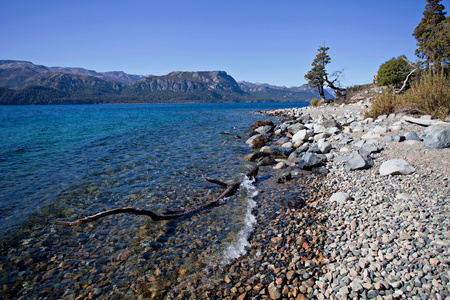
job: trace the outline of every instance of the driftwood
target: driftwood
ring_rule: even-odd
[[[239,178],[235,179],[232,183],[228,184],[215,179],[204,177],[203,178],[209,182],[220,185],[226,188],[219,196],[212,201],[208,203],[182,211],[182,212],[174,214],[163,214],[159,215],[149,210],[130,208],[117,208],[98,213],[72,222],[61,221],[57,221],[53,224],[57,225],[70,226],[75,226],[90,222],[92,222],[104,217],[116,214],[126,213],[149,216],[153,221],[170,220],[189,215],[198,211],[218,205],[223,198],[233,196],[239,188],[243,180],[242,175]],[[252,178],[257,176],[258,170],[258,166],[254,166],[245,176]]]
[[[402,58],[406,63],[414,69],[407,75],[407,76],[403,83],[402,87],[398,90],[393,89],[395,94],[399,94],[401,93],[406,89],[407,83],[413,73],[418,70],[418,67],[412,63],[407,60],[403,55]]]

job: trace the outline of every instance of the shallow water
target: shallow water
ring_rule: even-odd
[[[185,104],[117,105],[29,106],[0,106],[0,230],[3,236],[0,263],[0,296],[19,298],[70,298],[81,293],[107,297],[145,294],[164,295],[201,275],[209,268],[224,264],[242,254],[253,225],[256,221],[251,212],[256,203],[252,199],[257,192],[250,184],[221,205],[192,216],[170,221],[154,222],[148,218],[131,215],[118,215],[105,218],[97,222],[69,228],[52,225],[55,220],[71,220],[111,208],[132,206],[161,213],[168,209],[180,210],[212,201],[223,189],[203,180],[202,175],[223,180],[233,179],[237,174],[247,172],[252,166],[241,158],[250,152],[243,139],[236,137],[245,135],[249,125],[263,117],[249,113],[254,110],[301,106],[306,103],[251,103],[247,104]]]

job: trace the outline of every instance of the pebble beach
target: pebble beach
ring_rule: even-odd
[[[280,124],[258,123],[252,129],[253,133],[246,143],[255,151],[246,158],[261,165],[260,177],[256,185],[261,194],[254,200],[261,204],[255,208],[258,222],[249,241],[252,245],[246,254],[222,270],[224,278],[197,289],[192,284],[190,292],[178,294],[178,298],[257,299],[450,299],[449,201],[450,197],[450,147],[444,145],[433,149],[431,138],[436,128],[443,128],[448,137],[449,123],[433,120],[428,116],[408,116],[404,114],[394,114],[366,120],[363,115],[370,106],[370,99],[361,97],[356,103],[259,112],[265,115],[279,117]],[[291,204],[271,213],[264,212],[264,201],[283,198]],[[298,187],[307,182],[309,192],[297,196]]]

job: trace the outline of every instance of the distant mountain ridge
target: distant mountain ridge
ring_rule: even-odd
[[[5,60],[0,60],[0,86],[12,89],[20,89],[30,85],[35,85],[38,80],[53,73],[60,73],[95,77],[107,81],[117,81],[127,85],[146,77],[147,76],[128,74],[121,71],[99,72],[82,68],[60,67],[48,67],[40,65],[36,65],[27,61]]]
[[[276,101],[300,101],[296,99],[307,99],[307,101],[314,97],[318,97],[320,96],[316,93],[308,86],[306,84],[301,86],[295,87],[277,86],[271,85],[264,83],[252,83],[244,81],[238,82],[239,86],[243,91],[251,94],[257,97],[271,98]],[[331,99],[335,97],[326,89],[325,93],[326,99]]]
[[[81,68],[57,67],[48,67],[25,61],[0,60],[0,104],[42,104],[87,103],[150,103],[173,102],[223,102],[288,101],[307,101],[319,95],[305,85],[300,87],[280,87],[267,84],[261,84],[245,82],[238,82],[224,71],[173,72],[162,76],[147,76],[127,74],[121,71],[105,72],[98,72]]]

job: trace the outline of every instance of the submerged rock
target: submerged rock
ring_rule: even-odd
[[[280,183],[286,182],[291,180],[292,178],[292,176],[290,172],[285,172],[287,173],[283,173],[278,179],[277,182]]]

